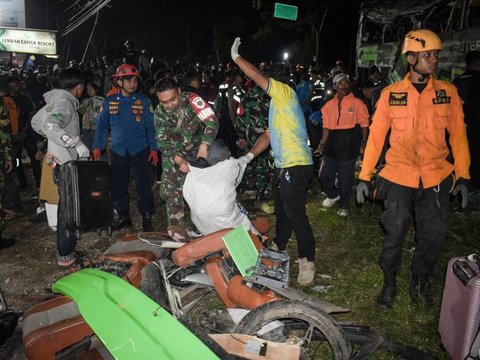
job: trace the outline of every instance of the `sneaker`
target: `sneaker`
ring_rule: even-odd
[[[337,214],[342,217],[346,217],[348,214],[346,209],[340,208],[339,210],[338,208]]]
[[[297,280],[297,283],[302,286],[307,286],[313,284],[314,280],[315,272],[315,266],[314,262],[308,261],[307,258],[299,258],[298,260],[299,268],[299,272]]]
[[[328,197],[322,202],[322,206],[328,208],[332,207],[336,202],[340,200],[340,196],[338,196],[334,198],[328,198]]]

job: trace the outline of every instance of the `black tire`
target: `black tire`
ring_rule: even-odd
[[[301,359],[329,359],[342,360],[351,358],[352,349],[351,345],[344,332],[336,321],[326,313],[300,301],[283,300],[265,304],[249,312],[240,322],[236,327],[234,332],[250,335],[255,335],[266,340],[278,342],[297,343],[301,342]],[[259,331],[266,325],[274,321],[280,321],[283,325],[260,336]]]
[[[162,277],[160,269],[153,263],[148,263],[142,270],[142,277],[140,286],[140,290],[146,295],[166,310],[171,313],[170,305],[169,303],[164,281]]]
[[[182,287],[182,288],[190,286],[192,284],[186,281],[182,281],[182,279],[189,275],[201,272],[197,266],[190,266],[184,269],[181,269],[169,277],[169,283],[177,287]]]

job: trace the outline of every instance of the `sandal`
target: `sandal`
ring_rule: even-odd
[[[72,266],[81,264],[82,261],[84,256],[84,253],[80,251],[76,251],[75,249],[73,257],[69,260],[63,261],[65,260],[57,260],[57,264],[58,266],[67,268]]]

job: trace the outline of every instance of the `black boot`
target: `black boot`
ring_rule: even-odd
[[[433,301],[430,290],[430,286],[428,278],[419,278],[413,274],[410,290],[410,294],[412,302],[418,303],[420,305],[426,310],[430,309],[433,305]]]
[[[128,214],[121,214],[117,217],[119,218],[113,223],[112,228],[113,230],[117,230],[122,228],[131,226],[132,224],[132,222]]]
[[[384,276],[384,284],[382,290],[377,298],[376,306],[381,309],[388,309],[392,308],[396,294],[397,289],[396,278],[395,276]]]
[[[151,213],[147,212],[142,215],[142,230],[145,232],[150,232],[154,230],[153,227],[151,217],[152,217]]]

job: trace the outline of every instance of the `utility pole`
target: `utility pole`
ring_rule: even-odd
[[[315,49],[316,63],[317,67],[319,63],[319,56],[320,34],[322,30],[326,16],[328,11],[328,7],[326,7],[323,16],[322,20],[319,27],[317,29],[317,27],[313,21],[311,24],[315,39]]]

